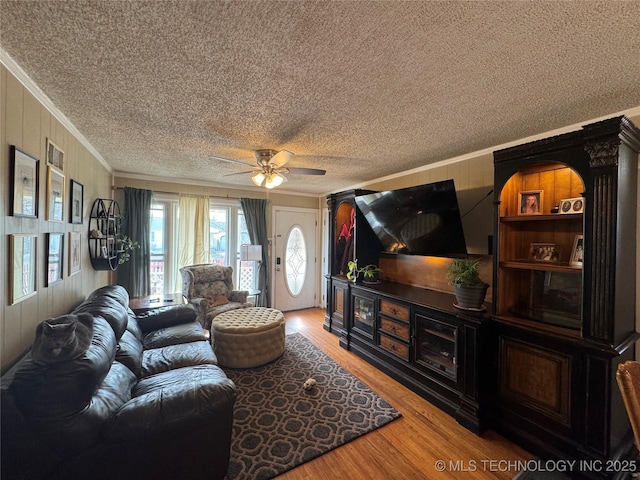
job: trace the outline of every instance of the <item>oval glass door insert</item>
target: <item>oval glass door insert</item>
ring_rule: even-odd
[[[287,240],[285,254],[285,275],[287,288],[292,296],[296,296],[301,292],[305,282],[307,267],[307,253],[306,244],[302,230],[298,226],[294,226],[289,233]]]

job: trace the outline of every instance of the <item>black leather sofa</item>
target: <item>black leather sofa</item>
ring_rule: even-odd
[[[53,364],[37,365],[28,352],[1,378],[1,460],[0,475],[2,479],[154,479],[224,479],[228,468],[236,387],[217,365],[216,358],[191,307],[183,306],[155,310],[136,317],[128,307],[128,293],[121,286],[106,286],[95,291],[71,313],[90,312],[94,318],[94,330],[91,345],[81,358]]]

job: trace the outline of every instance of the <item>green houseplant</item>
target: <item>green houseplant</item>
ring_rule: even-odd
[[[358,268],[357,264],[358,260],[357,259],[353,261],[349,261],[347,265],[349,269],[346,275],[347,279],[348,279],[354,283],[356,283],[358,278],[361,273],[363,274],[363,283],[377,283],[378,279],[378,273],[383,271],[375,264],[369,264],[363,267]]]
[[[377,265],[373,264],[369,264],[359,269],[363,276],[363,283],[378,283],[378,274],[383,271]]]
[[[489,285],[481,279],[479,273],[480,259],[453,259],[446,269],[446,278],[448,282],[454,286],[454,291],[456,298],[456,306],[463,309],[472,310],[484,310],[483,304]]]
[[[127,262],[130,258],[131,252],[135,249],[140,247],[139,242],[131,240],[128,236],[124,235],[118,241],[118,264],[120,265]]]

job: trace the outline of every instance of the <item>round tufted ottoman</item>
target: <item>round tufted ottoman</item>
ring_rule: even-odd
[[[284,353],[285,345],[285,324],[284,317],[281,311],[269,308],[259,307],[232,310],[218,315],[213,320],[211,326],[211,341],[220,365],[233,368],[247,368],[262,365],[275,359]]]

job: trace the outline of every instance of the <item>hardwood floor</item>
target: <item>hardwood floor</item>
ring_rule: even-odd
[[[402,385],[355,355],[339,346],[338,337],[323,329],[324,311],[318,308],[285,313],[287,334],[298,332],[305,336],[351,373],[384,398],[402,413],[402,417],[349,443],[277,477],[280,480],[330,480],[344,478],[376,480],[425,479],[481,479],[510,480],[517,474],[523,463],[532,458],[530,454],[492,431],[487,431],[480,437],[460,426],[454,419]]]

